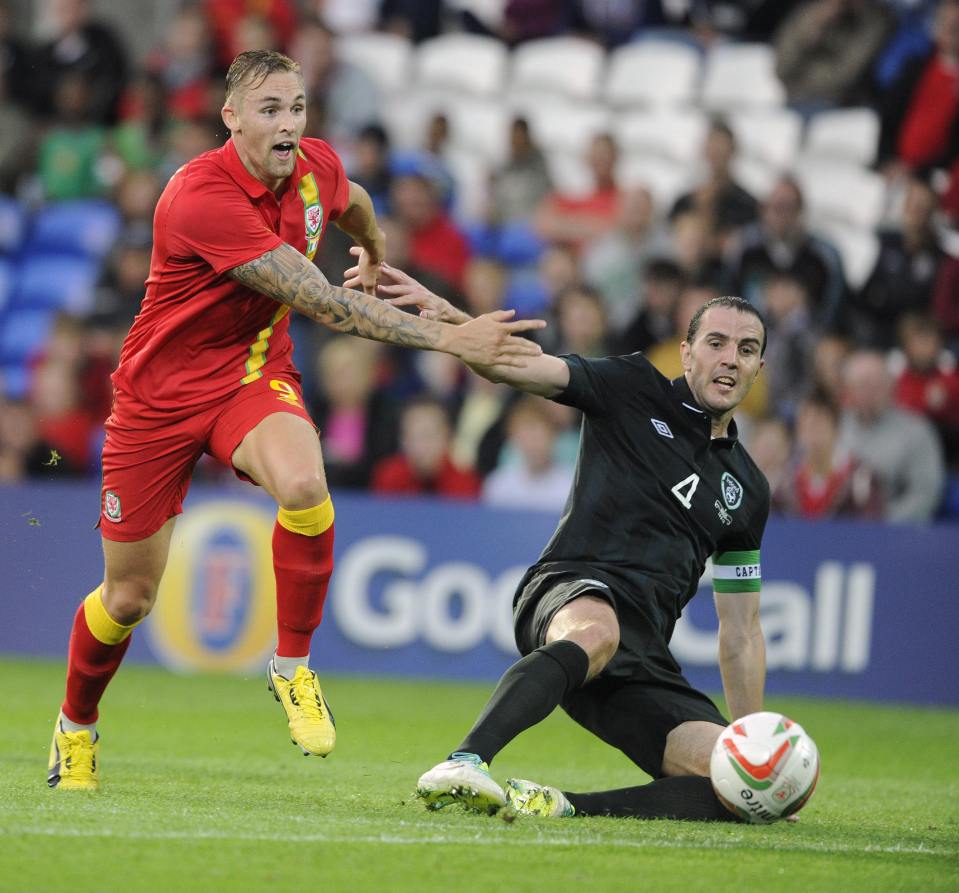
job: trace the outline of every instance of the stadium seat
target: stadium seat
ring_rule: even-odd
[[[410,41],[397,35],[381,32],[370,32],[338,37],[337,46],[338,55],[364,70],[386,96],[408,89],[412,64],[413,47]]]
[[[2,396],[9,400],[19,400],[27,397],[30,383],[30,370],[24,363],[13,363],[0,366],[0,385]],[[4,324],[0,321],[0,332]]]
[[[819,226],[817,234],[821,235],[833,244],[841,257],[845,279],[852,288],[857,290],[863,286],[873,270],[879,254],[879,240],[875,233],[870,230],[836,222],[826,221]]]
[[[119,233],[121,223],[119,211],[112,205],[104,201],[94,200],[78,200],[54,203],[46,206],[37,213],[24,248],[29,253],[69,253],[94,258],[102,258],[112,249]]]
[[[3,367],[22,365],[41,349],[47,338],[56,312],[49,310],[20,309],[10,311],[5,317],[0,334],[0,363]]]
[[[467,150],[479,155],[490,163],[498,166],[504,163],[508,157],[509,129],[512,118],[508,109],[498,100],[464,96],[462,100],[449,109],[448,114],[450,123],[451,141],[455,148]]]
[[[92,309],[96,282],[99,274],[99,264],[94,260],[67,255],[51,254],[30,254],[20,268],[13,299],[15,308],[35,310],[63,310],[76,315],[88,313]]]
[[[701,56],[693,47],[673,41],[661,40],[646,40],[618,47],[610,53],[608,70],[603,92],[606,102],[615,105],[674,106],[692,103],[698,91],[702,65]]]
[[[17,253],[22,245],[26,228],[26,214],[24,209],[18,201],[10,196],[0,195],[0,253],[10,255]]]
[[[781,171],[770,166],[762,160],[745,155],[741,155],[733,160],[732,169],[734,179],[758,201],[764,201],[782,175]]]
[[[886,185],[884,179],[877,173],[849,163],[802,159],[796,169],[796,174],[803,191],[810,221],[813,226],[823,226],[832,222],[845,223],[861,229],[873,230],[880,223],[885,209],[886,195]]]
[[[880,123],[877,113],[869,108],[851,108],[824,111],[817,114],[809,121],[804,147],[804,155],[811,157],[826,158],[845,161],[869,167],[875,160],[878,146]]]
[[[594,137],[611,130],[611,114],[607,108],[599,104],[555,100],[530,109],[528,118],[533,139],[540,147],[550,152],[565,152],[585,156]]]
[[[959,475],[952,474],[946,481],[945,490],[939,514],[942,518],[953,520],[959,520]]]
[[[664,108],[646,112],[627,112],[618,117],[614,126],[614,133],[621,151],[635,154],[651,154],[668,158],[686,164],[694,164],[700,159],[708,124],[706,117],[701,112],[690,109],[668,109]]]
[[[445,160],[455,183],[455,188],[451,212],[456,221],[479,219],[485,216],[488,200],[489,167],[479,155],[466,151],[457,150],[447,153]]]
[[[643,185],[652,193],[657,211],[668,212],[678,197],[691,186],[696,174],[687,166],[669,159],[653,157],[645,154],[627,154],[620,160],[617,170],[617,178],[621,186],[627,189]]]
[[[722,44],[712,49],[707,58],[703,79],[702,104],[708,109],[715,112],[726,112],[741,108],[783,105],[785,98],[785,90],[775,74],[775,56],[773,48],[765,44],[746,43],[742,44]]]
[[[604,50],[596,43],[577,37],[554,37],[529,41],[520,45],[513,53],[512,70],[510,76],[510,90],[536,89],[560,94],[572,99],[593,100],[597,95],[605,59]]]
[[[583,197],[589,195],[593,190],[595,183],[594,177],[581,153],[558,152],[554,151],[546,153],[546,159],[549,172],[555,190],[564,195],[572,197]]]
[[[527,222],[521,221],[515,221],[504,224],[500,229],[497,235],[495,256],[505,264],[516,267],[536,263],[545,248],[546,244]]]
[[[728,122],[735,135],[739,154],[758,159],[776,171],[786,171],[792,167],[798,155],[802,133],[802,120],[799,114],[787,108],[762,108],[730,113]]]
[[[462,33],[449,33],[424,41],[416,51],[415,62],[417,81],[422,85],[433,85],[481,96],[493,96],[501,93],[505,82],[508,58],[508,52],[504,43],[494,38]]]
[[[512,275],[507,285],[503,302],[504,309],[514,309],[518,318],[528,318],[540,316],[549,309],[550,296],[545,286],[535,271],[523,270]]]
[[[16,275],[14,267],[9,260],[0,258],[0,317],[11,301],[14,288]]]
[[[441,112],[448,115],[456,103],[456,96],[448,91],[432,89],[411,89],[395,96],[382,108],[382,119],[394,149],[423,149],[427,126],[433,115]]]

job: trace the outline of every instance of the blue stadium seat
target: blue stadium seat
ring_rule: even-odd
[[[119,213],[115,207],[105,201],[93,200],[78,200],[50,204],[38,212],[25,247],[28,252],[69,253],[90,257],[101,258],[111,250],[119,234],[121,221]]]
[[[485,222],[473,220],[463,220],[456,223],[469,242],[473,256],[488,257],[495,254],[496,242],[495,231]]]
[[[12,264],[6,259],[0,258],[0,317],[10,302],[14,288],[15,278],[15,272]]]
[[[8,255],[16,254],[22,245],[26,228],[26,214],[20,203],[12,197],[0,195],[0,253]]]
[[[26,365],[21,363],[0,366],[0,385],[3,397],[9,400],[18,400],[25,399],[28,395],[30,380],[30,372]]]
[[[540,316],[549,307],[549,295],[544,284],[534,272],[528,271],[522,271],[513,275],[508,283],[504,297],[504,309],[515,309],[518,318],[526,318]]]
[[[503,225],[498,232],[496,254],[497,258],[509,266],[520,266],[536,262],[546,247],[545,243],[536,233],[528,223],[521,221],[515,221]]]
[[[4,320],[0,334],[0,365],[5,366],[22,365],[45,344],[56,312],[49,310],[22,309],[9,311]]]
[[[946,483],[945,491],[939,514],[942,518],[954,521],[959,521],[959,474],[955,474],[948,477]]]
[[[32,254],[27,256],[20,269],[13,298],[15,307],[27,309],[60,309],[75,315],[82,315],[89,312],[93,306],[95,287],[99,273],[99,263],[94,260],[70,255],[48,254]]]

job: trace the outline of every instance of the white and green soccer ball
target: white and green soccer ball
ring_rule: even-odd
[[[813,740],[799,724],[776,712],[757,712],[743,717],[730,724],[719,737],[711,754],[710,777],[716,795],[727,809],[745,821],[756,824],[768,824],[798,812],[812,796],[819,778],[820,762],[817,748]]]

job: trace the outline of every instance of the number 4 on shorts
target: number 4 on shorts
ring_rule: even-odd
[[[671,491],[686,509],[691,509],[692,502],[692,498],[698,486],[700,479],[699,474],[693,473],[676,484],[671,489]]]

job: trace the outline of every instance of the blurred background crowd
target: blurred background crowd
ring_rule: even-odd
[[[149,268],[154,204],[177,167],[228,137],[219,117],[224,69],[242,49],[279,48],[300,61],[308,91],[308,136],[323,137],[340,152],[349,176],[370,191],[385,231],[389,261],[474,314],[505,306],[550,320],[541,340],[546,351],[597,356],[641,350],[670,378],[680,375],[679,346],[693,310],[715,295],[741,294],[764,312],[770,333],[766,367],[739,414],[741,436],[771,482],[775,512],[809,518],[842,516],[912,521],[959,517],[959,4],[953,0],[200,0],[0,1],[0,482],[96,474],[118,349],[138,309]],[[444,355],[406,351],[332,334],[302,318],[292,327],[306,398],[320,428],[330,487],[485,501],[490,505],[560,510],[573,476],[579,421],[570,409],[481,381]],[[333,282],[351,265],[348,238],[330,226],[316,260]],[[230,479],[215,463],[200,462],[198,476]]]

